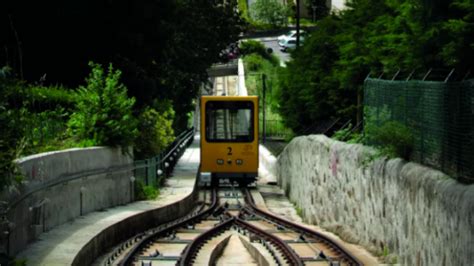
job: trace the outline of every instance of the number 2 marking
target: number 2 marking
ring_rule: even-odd
[[[232,155],[232,148],[231,147],[227,147],[228,151],[228,154],[226,155]]]

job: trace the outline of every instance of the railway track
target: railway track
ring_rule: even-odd
[[[114,250],[109,257],[105,260],[104,265],[140,265],[144,266],[153,265],[225,265],[230,263],[248,265],[363,265],[360,261],[349,252],[322,234],[295,223],[286,220],[265,211],[257,207],[253,199],[251,189],[240,189],[230,186],[217,189],[207,189],[199,191],[199,201],[196,208],[188,215],[179,219],[147,231],[125,242]]]

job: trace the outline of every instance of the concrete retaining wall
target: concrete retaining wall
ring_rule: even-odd
[[[372,149],[359,145],[352,145],[332,140],[322,135],[294,138],[278,158],[276,173],[278,181],[293,202],[301,209],[305,220],[336,232],[347,240],[360,243],[367,247],[374,247],[380,252],[384,250],[397,256],[390,258],[407,265],[471,265],[474,260],[474,185],[462,185],[438,171],[413,163],[408,163],[400,159],[385,160],[381,159],[371,161]]]
[[[9,235],[2,239],[5,251],[14,256],[42,233],[86,213],[128,203],[133,197],[133,188],[130,178],[133,172],[125,170],[111,174],[105,171],[123,168],[133,163],[132,156],[122,154],[120,149],[100,147],[93,147],[84,149],[73,149],[39,154],[16,160],[21,171],[26,177],[23,185],[19,191],[10,191],[8,195],[2,195],[3,200],[10,202],[11,209],[7,213]]]
[[[247,96],[248,94],[248,93],[245,82],[245,70],[244,66],[243,61],[242,59],[238,59],[238,86],[237,84],[238,94],[240,96]]]

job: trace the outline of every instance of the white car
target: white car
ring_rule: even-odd
[[[281,51],[286,52],[289,50],[295,49],[296,47],[296,38],[291,38],[289,39],[284,40],[280,42],[279,41],[280,49]],[[304,38],[302,35],[300,38],[300,44],[301,46],[304,42]]]
[[[291,49],[295,49],[296,47],[296,38],[292,38],[290,39],[286,39],[279,42],[280,48],[281,51],[285,52]],[[300,41],[301,43],[301,38]]]
[[[297,32],[296,30],[292,30],[287,33],[278,37],[277,39],[279,44],[286,40],[294,38],[295,40],[297,36]],[[300,30],[300,39],[304,38],[305,34],[306,33],[302,30]]]

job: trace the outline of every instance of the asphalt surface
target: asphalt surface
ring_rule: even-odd
[[[272,49],[274,54],[278,57],[283,64],[284,64],[289,61],[290,61],[291,58],[289,53],[281,51],[277,41],[276,38],[271,40],[267,39],[262,39],[261,41],[267,48],[271,48]]]

